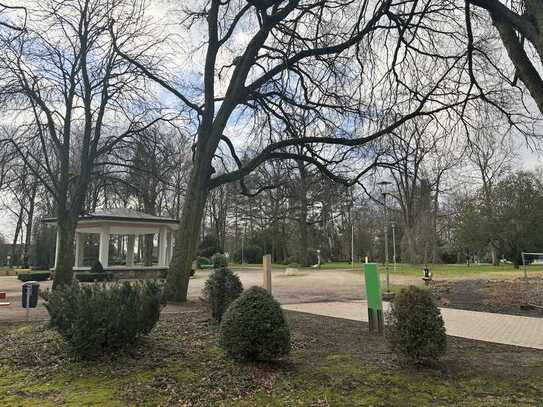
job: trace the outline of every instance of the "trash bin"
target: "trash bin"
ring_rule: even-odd
[[[39,283],[35,281],[29,281],[22,284],[22,308],[35,308],[37,305],[38,299]]]

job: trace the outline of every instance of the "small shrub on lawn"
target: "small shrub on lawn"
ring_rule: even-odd
[[[242,284],[238,276],[229,269],[225,268],[221,268],[213,271],[206,282],[202,292],[203,298],[210,306],[213,318],[220,322],[225,311],[232,302],[239,297],[243,290]]]
[[[388,314],[387,337],[390,348],[402,358],[407,361],[416,364],[428,364],[434,362],[446,352],[446,334],[443,320],[439,309],[435,303],[431,291],[413,286],[401,291],[395,298]]]
[[[244,292],[241,296],[230,305],[223,317],[220,329],[220,345],[230,357],[240,360],[272,360],[287,355],[290,350],[290,331],[279,304],[267,291],[260,287],[252,287]]]
[[[18,272],[17,277],[20,281],[24,282],[31,281],[47,281],[51,276],[51,272],[47,271],[36,271],[34,272]]]
[[[199,269],[211,268],[213,267],[213,263],[211,259],[202,256],[198,256],[196,259],[196,264]]]
[[[153,281],[132,283],[116,283],[112,285],[100,284],[80,286],[76,283],[64,289],[48,292],[46,296],[47,300],[46,307],[50,316],[50,325],[58,331],[73,351],[83,358],[90,358],[108,352],[128,347],[135,343],[140,337],[149,333],[158,321],[160,313],[160,300],[161,288],[159,284]]]
[[[223,254],[219,253],[215,253],[212,257],[212,261],[213,265],[214,268],[218,268],[227,267],[228,265],[228,261],[227,257]]]
[[[113,272],[97,272],[99,273],[91,272],[79,272],[74,274],[75,279],[81,282],[95,282],[112,281],[114,278]]]

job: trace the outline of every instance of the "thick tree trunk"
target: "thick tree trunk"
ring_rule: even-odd
[[[20,259],[19,252],[17,248],[19,236],[22,230],[22,228],[24,209],[22,205],[19,212],[15,230],[14,237],[12,244],[11,253],[11,265],[18,265],[20,264]]]
[[[170,302],[182,302],[186,301],[187,297],[188,286],[193,259],[196,255],[199,236],[205,206],[209,191],[209,164],[206,165],[201,162],[200,167],[193,168],[181,216],[179,229],[176,234],[175,248],[174,253],[165,284],[163,295],[163,300]]]
[[[406,227],[405,238],[406,238],[407,248],[407,259],[408,263],[413,264],[417,264],[417,253],[416,240],[414,236],[416,232],[414,227]]]
[[[30,261],[29,262],[32,237],[33,221],[34,216],[35,198],[35,188],[31,196],[29,202],[27,210],[27,221],[25,235],[25,242],[23,256],[23,267],[29,267]]]
[[[147,266],[152,266],[153,257],[154,235],[155,234],[148,234],[144,236],[144,265]]]
[[[73,277],[73,270],[75,258],[74,253],[74,248],[75,230],[77,223],[77,218],[74,218],[66,214],[61,214],[59,213],[57,226],[59,234],[59,247],[57,250],[59,254],[55,271],[55,277],[53,283],[53,289],[57,289],[62,287],[71,285]]]

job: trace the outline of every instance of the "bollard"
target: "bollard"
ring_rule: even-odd
[[[368,310],[368,320],[370,333],[376,330],[380,333],[384,333],[384,328],[383,311],[381,294],[379,273],[376,263],[366,263],[364,266],[364,271],[366,290],[366,294]]]
[[[272,269],[271,256],[270,254],[263,256],[263,286],[267,291],[270,295],[272,292],[271,273]]]

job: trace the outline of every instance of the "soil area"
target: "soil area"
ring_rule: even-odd
[[[285,406],[509,406],[516,405],[537,406],[543,398],[542,371],[543,351],[534,350],[449,337],[447,354],[434,366],[422,368],[404,365],[390,352],[382,336],[369,334],[367,324],[358,322],[291,312],[285,312],[291,329],[292,351],[287,358],[274,362],[239,363],[229,359],[217,345],[219,327],[209,317],[207,309],[197,302],[182,305],[181,313],[165,315],[152,332],[138,344],[124,351],[108,352],[100,359],[91,361],[78,360],[68,352],[61,338],[44,323],[3,325],[3,345],[0,349],[0,405],[35,406],[80,405],[109,406],[143,405],[148,406]]]
[[[468,310],[536,317],[543,317],[543,277],[529,278],[527,287],[525,279],[521,278],[504,280],[482,280],[436,281],[432,283],[432,290],[438,299],[440,306]],[[526,303],[533,304],[526,307]]]

